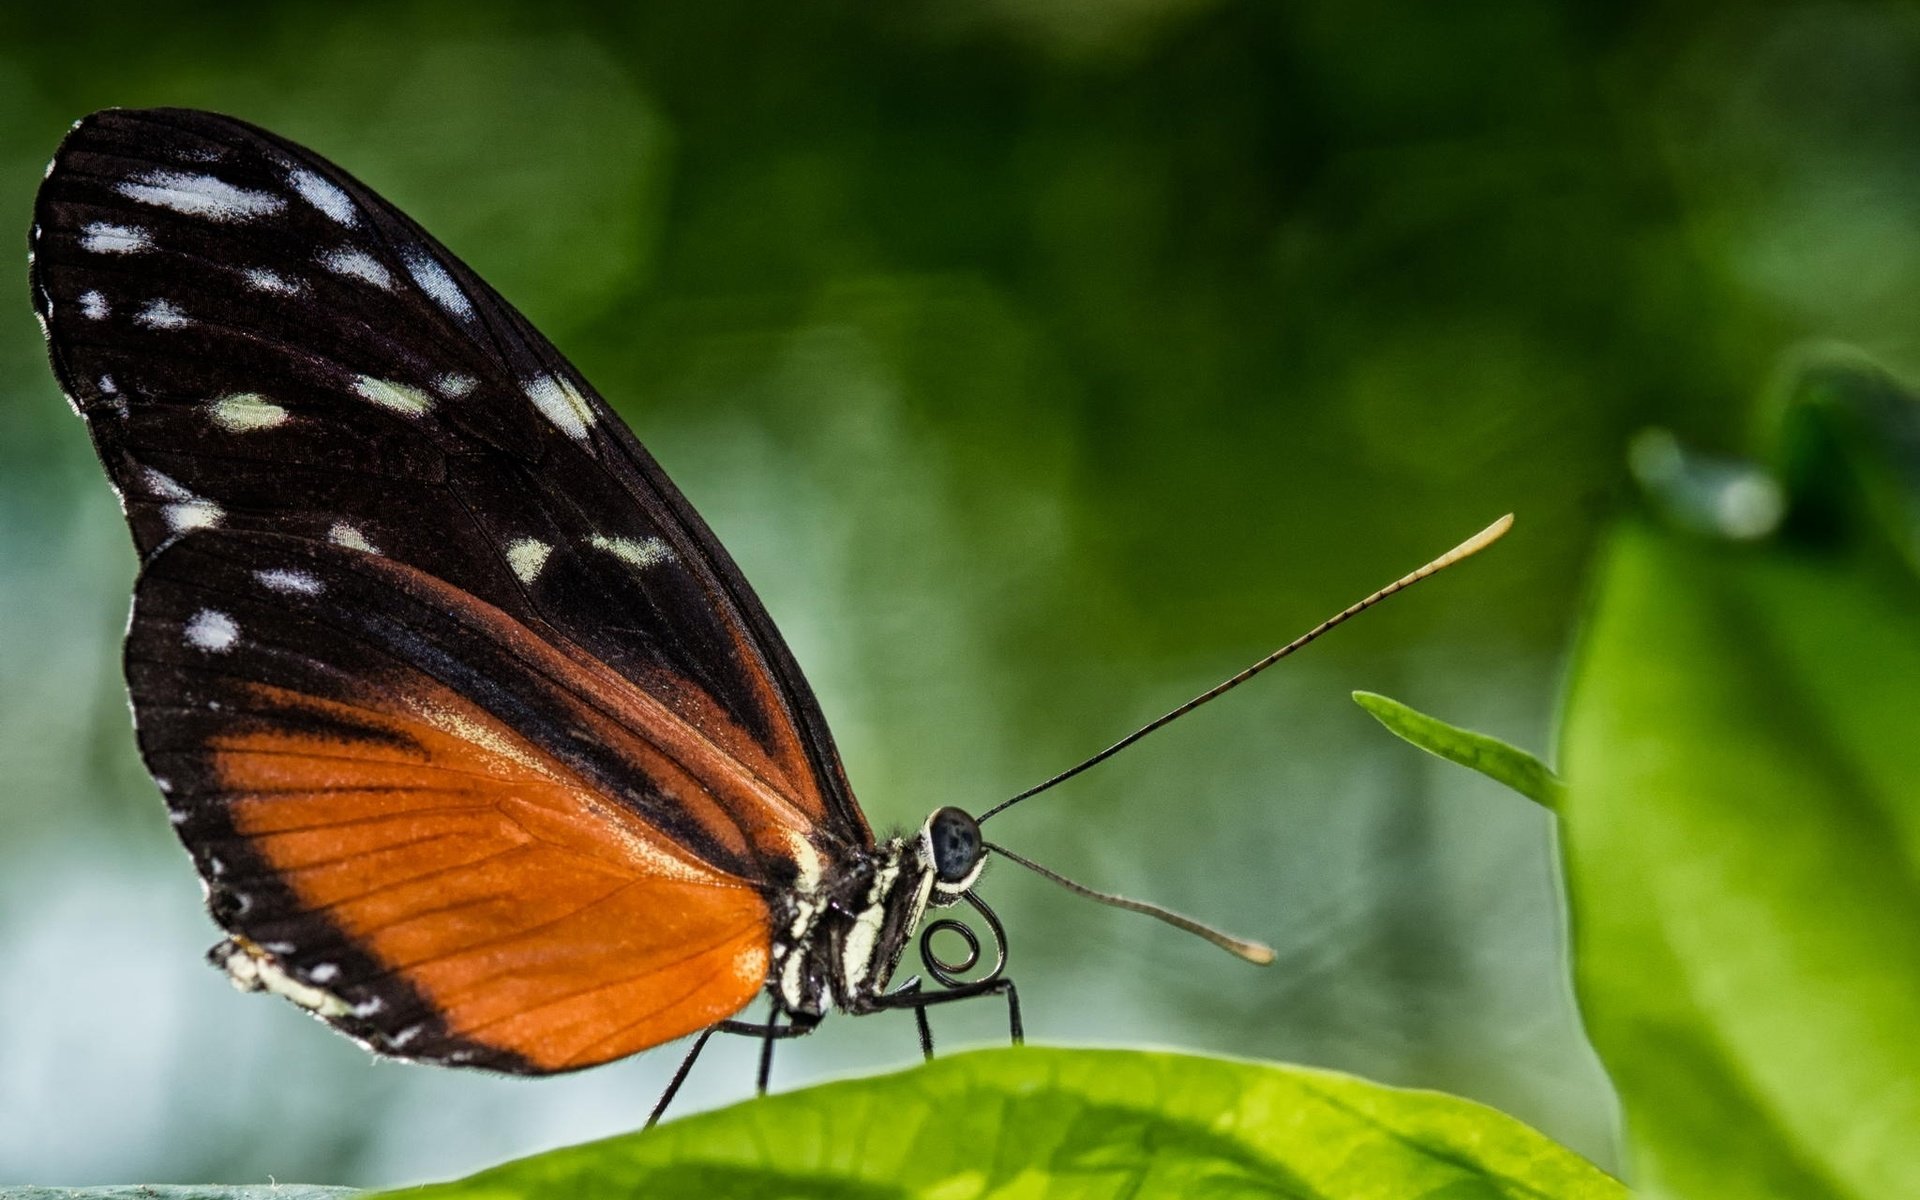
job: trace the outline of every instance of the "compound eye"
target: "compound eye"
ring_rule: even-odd
[[[975,870],[982,856],[982,840],[978,825],[968,813],[955,807],[947,807],[936,811],[928,820],[928,833],[936,876],[941,882],[954,883],[963,880]]]

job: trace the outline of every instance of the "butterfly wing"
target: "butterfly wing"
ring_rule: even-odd
[[[328,161],[232,118],[185,110],[107,111],[82,120],[63,143],[35,204],[33,289],[61,384],[83,416],[122,499],[143,557],[176,532],[214,525],[294,534],[394,556],[573,643],[693,716],[710,704],[769,754],[826,836],[854,845],[872,842],[812,694],[767,614],[717,539],[609,407],[519,313],[412,221]]]
[[[767,898],[825,858],[872,843],[810,690],[759,602],[709,530],[611,410],[517,312],[404,215],[320,157],[234,119],[186,110],[104,111],[79,123],[60,148],[35,205],[32,287],[59,380],[84,419],[126,511],[144,565],[128,664],[142,740],[154,773],[199,797],[181,833],[209,880],[215,910],[260,980],[379,971],[421,994],[384,1002],[442,1022],[403,1041],[399,1015],[366,1027],[351,1012],[335,1020],[386,1051],[502,1065],[551,1070],[559,1059],[518,1046],[489,1055],[458,1041],[469,1010],[448,1003],[515,1005],[514,970],[448,987],[406,956],[390,958],[350,893],[303,889],[266,843],[251,850],[257,911],[223,902],[213,838],[240,859],[253,776],[227,772],[235,712],[252,711],[256,736],[299,739],[311,725],[345,748],[276,755],[316,819],[353,808],[340,798],[388,768],[375,750],[396,745],[497,800],[531,787],[468,726],[419,726],[426,694],[487,708],[486,738],[516,739],[564,762],[584,835],[675,848],[719,880],[705,935],[677,926],[683,952],[723,945],[752,889],[760,955],[767,944]],[[395,627],[361,641],[386,649],[415,723],[374,705],[388,725],[321,720],[326,704],[371,704],[365,660],[325,621],[299,626],[293,595],[261,608],[244,571],[296,570],[267,560],[305,553],[315,580],[350,564],[395,574],[332,599],[375,606],[431,594],[444,611],[480,614],[459,674]],[[304,850],[354,858],[367,886],[405,891],[418,859],[355,849],[435,826],[433,787],[384,786],[360,834],[314,832]],[[527,937],[527,955],[564,955],[591,938],[625,948],[630,924],[673,925],[679,894],[656,880]],[[533,728],[531,709],[509,702],[533,659],[597,703],[598,724]],[[222,685],[174,674],[201,610],[233,618],[247,600],[246,652],[220,658]],[[458,879],[478,897],[546,897],[562,859],[518,853]],[[251,912],[311,918],[314,942],[269,933]],[[596,761],[567,739],[588,726],[627,750]],[[505,943],[481,941],[457,952],[477,963]],[[600,968],[554,967],[584,987]],[[740,968],[740,947],[710,951]],[[271,704],[246,689],[279,688]]]
[[[594,1065],[700,1028],[741,1008],[764,983],[769,953],[763,867],[730,812],[756,802],[802,831],[806,819],[737,768],[730,754],[604,665],[557,647],[504,612],[403,563],[307,539],[216,529],[175,538],[147,563],[138,585],[125,658],[143,753],[207,884],[210,910],[235,937],[214,952],[237,981],[283,994],[375,1049],[396,1056],[538,1074]]]

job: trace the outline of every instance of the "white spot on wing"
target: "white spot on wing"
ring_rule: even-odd
[[[110,311],[108,303],[104,296],[98,290],[90,290],[81,294],[78,298],[83,315],[89,319],[98,320],[106,318]]]
[[[356,376],[352,386],[354,392],[362,398],[395,412],[411,417],[418,417],[430,410],[434,402],[430,395],[409,385],[367,376]]]
[[[416,245],[403,245],[399,251],[403,262],[416,284],[439,306],[463,321],[472,322],[477,317],[470,301],[442,264],[428,250]]]
[[[112,395],[117,393],[118,388],[111,374],[104,374],[99,377],[98,384],[99,389],[103,394]]]
[[[191,324],[190,320],[183,311],[166,299],[157,299],[148,302],[135,316],[134,320],[138,324],[157,329],[176,329]]]
[[[472,377],[456,373],[445,373],[435,379],[433,385],[436,390],[449,399],[458,399],[470,394],[477,385],[477,381]]]
[[[163,510],[163,515],[170,529],[179,532],[218,525],[224,514],[219,506],[212,501],[198,496],[170,477],[154,469],[143,469],[143,480],[150,491],[160,499],[168,501]]]
[[[239,629],[233,618],[227,614],[211,609],[201,609],[188,620],[184,628],[185,636],[189,644],[199,649],[211,652],[223,652],[231,648],[238,639]]]
[[[273,428],[283,424],[288,418],[287,410],[257,393],[240,393],[215,399],[208,406],[209,414],[214,424],[221,429],[230,432],[247,432]]]
[[[337,521],[328,529],[327,539],[335,545],[364,552],[377,554],[381,553],[365,536],[359,528],[345,521]]]
[[[151,238],[147,231],[138,227],[119,225],[106,222],[91,222],[84,227],[80,246],[86,251],[100,253],[133,253],[151,248]]]
[[[264,991],[281,996],[324,1017],[338,1017],[354,1011],[341,997],[296,980],[267,955],[266,951],[242,939],[236,939],[223,945],[228,951],[223,964],[234,986],[243,991]]]
[[[505,556],[512,571],[523,584],[531,584],[541,571],[552,550],[551,545],[535,538],[523,537],[512,540],[505,548]]]
[[[115,189],[136,202],[162,207],[188,215],[206,217],[218,222],[243,221],[277,213],[285,207],[285,201],[278,196],[242,189],[212,176],[169,171],[153,171],[120,184]]]
[[[303,571],[285,568],[255,570],[255,580],[269,590],[285,594],[296,594],[314,596],[322,594],[323,586],[317,578]]]
[[[674,558],[672,552],[661,539],[654,537],[636,539],[595,534],[588,539],[588,544],[593,548],[607,553],[635,568],[643,570]]]
[[[188,501],[196,498],[193,493],[175,480],[161,472],[151,468],[144,468],[142,474],[143,480],[153,493],[163,499],[179,501]]]
[[[390,273],[384,265],[364,251],[350,248],[337,248],[326,252],[320,256],[319,261],[323,267],[337,274],[347,277],[357,278],[385,290],[391,290],[393,281]]]
[[[586,440],[589,428],[596,419],[594,411],[587,401],[570,383],[550,376],[542,376],[522,383],[525,394],[546,417],[575,440]]]
[[[260,291],[278,295],[290,295],[298,293],[301,289],[301,284],[263,266],[245,269],[241,274],[249,286]]]
[[[289,172],[288,182],[303,199],[337,223],[351,227],[357,223],[357,212],[352,200],[343,190],[329,180],[304,168],[295,168]]]

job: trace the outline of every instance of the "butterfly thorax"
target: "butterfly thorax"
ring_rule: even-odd
[[[981,872],[986,847],[974,818],[958,808],[944,807],[931,814],[918,832],[830,859],[813,853],[798,855],[799,875],[774,901],[776,916],[768,988],[779,1005],[794,1015],[820,1016],[831,1006],[855,1014],[876,1011],[911,937],[929,905],[944,906],[969,893]]]
[[[780,896],[767,986],[784,1010],[797,1015],[820,1016],[831,1006],[851,1013],[872,1012],[873,1002],[886,987],[928,902],[935,876],[919,837],[897,837],[829,864],[811,878],[804,877]]]

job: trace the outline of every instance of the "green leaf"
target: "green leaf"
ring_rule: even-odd
[[[1623,1096],[1640,1187],[1652,1195],[1871,1198],[1920,1195],[1920,735],[1920,600],[1910,578],[1877,562],[1711,545],[1634,525],[1616,537],[1606,555],[1566,717],[1563,762],[1572,788],[1562,812],[1577,943],[1576,972],[1591,1032]]]
[[[1396,1200],[1625,1198],[1620,1183],[1520,1123],[1484,1106],[1438,1093],[1390,1088],[1326,1071],[1149,1052],[1012,1048],[956,1055],[898,1074],[824,1085],[671,1122],[664,1127],[525,1159],[461,1181],[393,1194],[416,1200],[575,1200],[581,1196],[843,1198],[927,1196],[958,1200],[995,1196],[1174,1197],[1197,1200],[1274,1196]]]
[[[1455,727],[1380,694],[1355,690],[1353,699],[1396,735],[1427,752],[1482,773],[1548,809],[1559,810],[1566,785],[1537,757],[1490,736]]]

